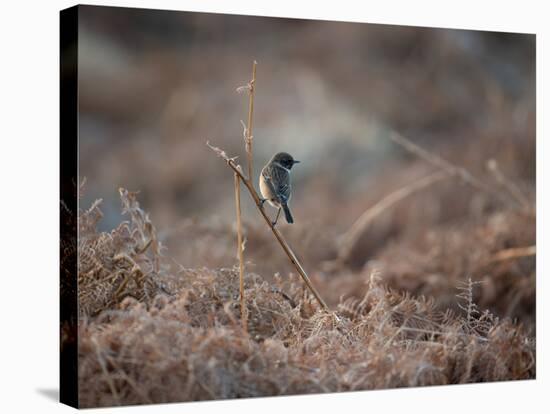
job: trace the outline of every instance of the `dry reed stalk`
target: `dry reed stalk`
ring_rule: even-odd
[[[254,61],[252,71],[252,79],[249,84],[250,85],[249,94],[249,106],[247,128],[247,135],[245,148],[247,153],[248,169],[248,176],[251,180],[253,176],[253,161],[252,142],[253,138],[252,134],[253,120],[254,100],[254,96],[256,79],[256,68],[258,62]]]
[[[501,185],[505,188],[521,207],[527,211],[531,210],[532,207],[527,197],[522,192],[515,184],[505,177],[500,168],[497,161],[495,159],[491,159],[487,161],[487,169],[490,171],[500,185]]]
[[[376,217],[407,197],[445,178],[450,177],[449,171],[444,170],[429,175],[413,183],[399,189],[391,193],[366,210],[351,226],[347,232],[342,236],[337,260],[340,264],[347,261],[361,237],[368,229],[370,225]]]
[[[236,173],[247,188],[263,218],[270,228],[286,254],[295,267],[304,282],[324,310],[330,311],[328,307],[311,282],[306,272],[294,253],[292,249],[278,230],[273,224],[264,209],[261,200],[254,187],[251,180],[248,179],[243,175],[241,167],[235,163],[235,158],[228,157],[225,151],[211,145],[207,141],[206,145],[214,151],[219,157],[223,158],[231,169]]]
[[[248,176],[251,180],[253,176],[253,151],[252,146],[253,136],[252,134],[254,103],[256,76],[256,70],[257,62],[254,60],[252,70],[252,80],[245,85],[239,87],[235,90],[239,93],[247,90],[249,95],[248,116],[248,120],[246,126],[242,120],[240,121],[243,126],[243,135],[245,143],[245,148],[247,155]]]
[[[408,151],[418,156],[428,162],[446,171],[451,175],[460,179],[464,182],[479,190],[483,191],[505,202],[509,201],[508,197],[504,197],[502,193],[492,188],[474,176],[466,169],[455,165],[437,155],[434,154],[422,148],[396,132],[393,132],[389,134],[390,139]]]
[[[239,269],[240,281],[240,305],[241,321],[244,331],[247,325],[244,292],[244,263],[243,250],[242,227],[241,218],[240,195],[240,180],[239,175],[235,172],[235,194],[237,221]],[[253,159],[252,142],[253,138],[252,133],[255,83],[256,81],[256,70],[257,62],[254,60],[252,70],[252,80],[244,87],[237,88],[237,93],[247,88],[249,95],[248,121],[246,126],[243,125],[244,129],[245,149],[247,154],[248,174],[250,180],[253,176]]]
[[[239,270],[240,283],[239,287],[240,297],[240,307],[241,321],[243,329],[246,330],[247,323],[246,322],[246,316],[244,292],[244,267],[243,244],[242,230],[241,213],[240,190],[240,179],[237,173],[234,174],[235,190],[236,216],[237,216],[237,236],[238,246]]]
[[[523,257],[534,256],[536,255],[536,247],[534,244],[533,246],[513,248],[505,249],[498,252],[491,257],[490,262],[494,262],[507,260],[519,258]]]

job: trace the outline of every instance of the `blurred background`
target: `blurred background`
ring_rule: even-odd
[[[535,303],[535,258],[531,256],[496,262],[491,258],[502,250],[535,245],[535,217],[519,208],[502,182],[487,170],[488,160],[495,160],[508,185],[515,187],[528,204],[535,206],[535,35],[164,11],[82,6],[79,18],[79,140],[80,174],[87,179],[79,206],[86,209],[95,199],[103,198],[100,229],[108,232],[122,221],[118,187],[138,191],[140,204],[150,215],[169,256],[181,267],[230,267],[236,264],[233,177],[226,165],[206,145],[207,140],[245,163],[241,121],[247,119],[248,96],[235,91],[250,80],[253,59],[258,61],[253,136],[256,174],[275,152],[287,151],[303,162],[293,170],[292,227],[281,221],[281,228],[330,304],[345,295],[358,295],[374,266],[390,286],[416,294],[433,295],[441,309],[454,305],[457,285],[468,277],[481,281],[476,300],[501,316],[515,317],[533,328]],[[389,135],[396,132],[437,155],[463,167],[504,197],[499,198],[453,179],[442,180],[379,214],[343,263],[330,266],[338,256],[343,235],[363,212],[391,193],[432,173],[437,168],[392,142]],[[244,190],[242,193],[248,269],[269,279],[275,272],[285,275],[293,270]]]

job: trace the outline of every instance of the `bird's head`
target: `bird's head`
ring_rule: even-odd
[[[285,152],[279,152],[272,158],[272,162],[276,162],[278,163],[285,168],[286,168],[290,170],[294,164],[301,162],[297,160],[296,160],[289,154]]]

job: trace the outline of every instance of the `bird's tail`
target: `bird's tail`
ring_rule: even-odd
[[[282,204],[282,205],[287,223],[291,224],[294,222],[289,208],[287,204],[286,203]]]

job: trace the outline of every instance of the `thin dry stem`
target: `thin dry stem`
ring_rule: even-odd
[[[352,225],[346,233],[342,237],[342,241],[338,253],[338,261],[342,262],[346,262],[363,234],[367,231],[370,225],[376,217],[407,197],[441,180],[450,176],[449,172],[445,170],[429,175],[413,183],[399,189],[391,193],[365,211]]]
[[[234,175],[235,189],[236,217],[237,215],[237,229],[238,249],[239,267],[240,285],[239,283],[240,300],[240,304],[241,322],[244,330],[247,326],[246,321],[245,301],[244,292],[244,267],[243,244],[242,230],[241,213],[240,190],[240,180],[239,176],[236,172]]]
[[[536,247],[534,244],[533,246],[513,248],[505,249],[498,252],[491,258],[490,262],[494,262],[515,259],[523,257],[536,256]]]
[[[252,133],[253,123],[254,101],[255,90],[256,76],[256,70],[257,62],[254,60],[252,70],[252,78],[246,87],[237,88],[237,91],[247,90],[249,95],[248,120],[247,125],[244,129],[245,141],[245,147],[247,155],[248,176],[251,180],[253,176],[253,137]]]
[[[451,175],[460,179],[464,182],[479,190],[487,193],[505,202],[509,201],[508,197],[504,197],[501,192],[497,191],[480,180],[476,177],[472,175],[469,171],[462,167],[457,166],[442,158],[422,148],[396,132],[393,132],[389,134],[390,139],[401,146],[408,151],[420,157],[426,161],[446,171]]]
[[[306,272],[291,248],[277,228],[273,224],[264,209],[261,200],[256,191],[251,181],[244,176],[240,167],[235,163],[235,159],[228,157],[225,151],[211,145],[207,141],[206,145],[214,151],[217,155],[225,160],[228,165],[239,177],[247,188],[263,218],[270,228],[281,246],[293,264],[306,285],[324,310],[329,311],[329,308],[325,302],[314,287]]]
[[[490,171],[497,181],[500,184],[504,187],[518,204],[527,211],[531,209],[532,207],[528,199],[518,187],[510,180],[505,177],[500,168],[497,161],[494,159],[490,159],[487,163],[487,169]]]

